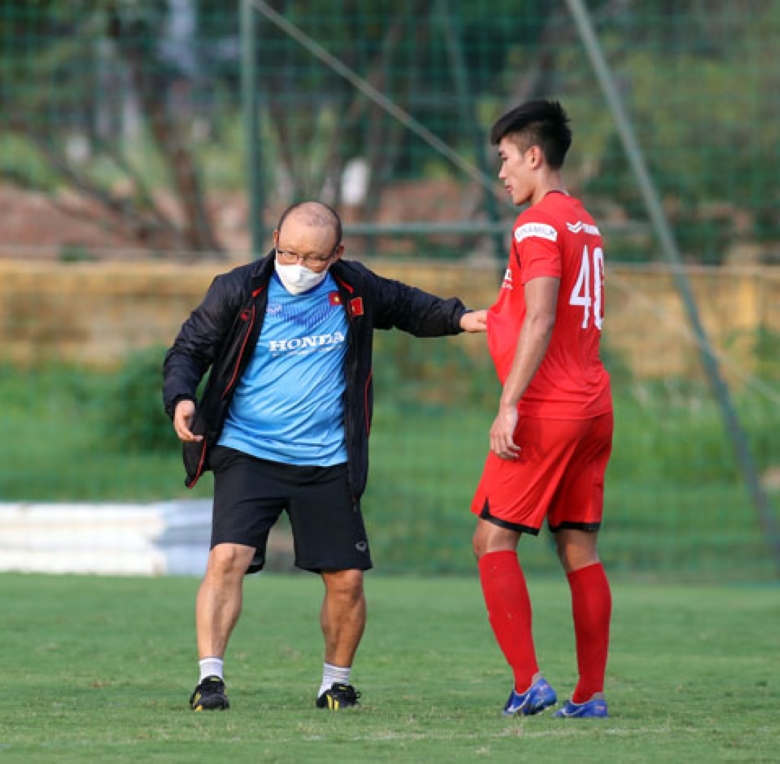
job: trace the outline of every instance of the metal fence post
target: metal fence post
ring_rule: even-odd
[[[263,199],[261,177],[261,166],[262,156],[259,126],[259,105],[257,81],[257,24],[256,13],[251,0],[242,0],[240,21],[241,37],[241,76],[242,108],[248,169],[249,216],[251,258],[255,259],[261,256],[264,250]]]

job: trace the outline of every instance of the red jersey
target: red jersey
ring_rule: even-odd
[[[554,330],[544,359],[519,402],[520,415],[565,419],[592,418],[611,411],[612,405],[609,376],[600,359],[599,346],[604,310],[604,254],[599,230],[579,200],[560,192],[550,192],[540,201],[520,214],[515,223],[508,265],[497,301],[488,312],[488,345],[502,385],[509,374],[515,354],[520,330],[526,314],[524,285],[536,277],[553,277],[560,280]]]

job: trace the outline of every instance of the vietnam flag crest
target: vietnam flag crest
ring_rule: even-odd
[[[329,292],[329,304],[332,306],[337,306],[342,304],[341,296],[337,291]]]
[[[360,316],[364,314],[363,302],[362,297],[357,297],[350,300],[349,306],[351,315],[354,317]]]

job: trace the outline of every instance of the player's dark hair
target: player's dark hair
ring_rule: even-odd
[[[277,230],[281,232],[282,226],[286,218],[292,213],[298,211],[305,211],[311,222],[320,225],[331,225],[336,235],[336,242],[333,250],[342,242],[343,234],[343,228],[341,220],[337,212],[331,206],[319,201],[303,201],[289,206],[282,214],[276,227]]]
[[[498,119],[491,129],[490,140],[493,145],[498,145],[502,139],[508,136],[524,150],[536,145],[540,146],[550,167],[557,170],[563,165],[565,157],[572,142],[572,132],[569,126],[569,119],[565,111],[558,101],[544,100],[535,100],[523,104],[513,109]]]

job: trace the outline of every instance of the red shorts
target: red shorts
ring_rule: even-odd
[[[545,517],[552,532],[562,529],[599,530],[603,513],[604,478],[612,447],[613,417],[611,412],[594,418],[574,420],[545,419],[521,416],[513,439],[522,448],[516,461],[501,459],[492,452],[488,456],[471,507],[473,513],[500,526],[523,533],[538,534]]]

